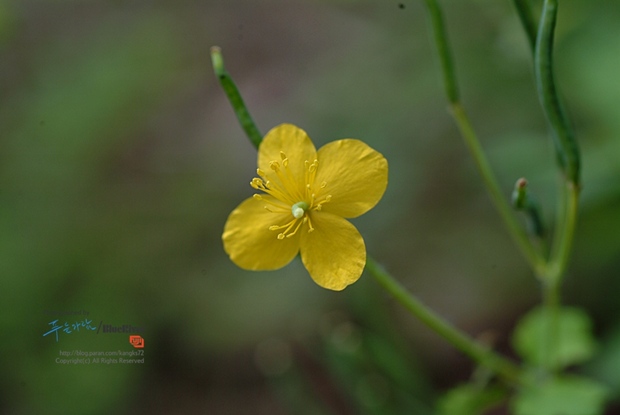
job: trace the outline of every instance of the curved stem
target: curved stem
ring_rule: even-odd
[[[558,160],[565,175],[558,212],[557,230],[554,237],[548,272],[546,276],[551,284],[558,285],[565,272],[569,257],[575,230],[580,189],[580,155],[578,145],[563,108],[555,83],[553,68],[553,44],[558,4],[558,0],[544,0],[543,9],[537,37],[535,53],[535,72],[540,100],[553,132]]]
[[[552,130],[558,163],[564,175],[564,184],[561,190],[558,204],[556,230],[553,237],[551,253],[545,271],[541,276],[543,286],[544,304],[548,314],[549,325],[544,346],[547,356],[552,356],[549,351],[557,347],[559,332],[558,321],[561,282],[567,267],[573,241],[577,218],[580,187],[580,154],[577,142],[562,105],[555,82],[553,67],[553,47],[558,4],[558,0],[544,0],[542,12],[536,37],[534,52],[534,67],[539,99]],[[555,363],[549,358],[545,359],[547,371],[555,371]],[[531,29],[522,17],[528,35],[531,39]],[[517,4],[522,3],[523,7],[528,7],[523,0],[514,0]]]
[[[366,268],[380,285],[387,291],[404,307],[415,317],[462,352],[480,364],[486,367],[510,383],[517,383],[521,382],[520,368],[513,362],[477,342],[466,334],[457,329],[427,307],[417,298],[410,293],[390,274],[371,258],[367,258]]]
[[[566,116],[556,87],[553,69],[553,46],[558,4],[558,0],[545,0],[539,26],[534,55],[535,72],[539,98],[546,116],[552,128],[558,162],[567,179],[575,185],[579,187],[580,177],[580,154],[576,139]]]
[[[479,172],[482,177],[487,190],[504,223],[513,239],[537,275],[543,274],[545,267],[545,261],[541,254],[535,247],[521,226],[507,200],[502,193],[494,174],[488,162],[481,145],[468,117],[460,101],[455,72],[453,65],[442,14],[437,0],[425,0],[433,29],[434,37],[440,59],[446,95],[451,106],[452,114],[475,162]]]
[[[539,252],[534,247],[523,228],[515,216],[511,207],[501,191],[497,181],[489,164],[475,132],[461,104],[457,103],[452,105],[452,113],[455,119],[459,129],[474,160],[488,192],[494,204],[515,242],[538,276],[545,273],[546,264],[545,260]]]
[[[526,33],[528,40],[529,45],[532,51],[534,51],[536,43],[537,33],[537,24],[534,17],[531,7],[528,0],[513,0],[516,9],[523,27]]]

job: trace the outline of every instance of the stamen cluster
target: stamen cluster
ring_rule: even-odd
[[[259,194],[253,194],[254,199],[266,202],[263,208],[272,213],[282,213],[290,210],[293,219],[282,225],[271,225],[268,229],[272,231],[282,230],[276,237],[280,240],[295,235],[303,224],[308,224],[308,232],[312,232],[314,228],[309,213],[311,211],[321,211],[322,205],[331,201],[332,195],[328,194],[318,200],[314,190],[314,183],[319,162],[316,158],[312,163],[305,159],[304,179],[301,187],[289,168],[289,160],[284,152],[280,151],[281,163],[274,159],[268,164],[278,180],[274,181],[270,180],[267,173],[258,168],[256,173],[259,177],[253,178],[249,185],[254,188],[274,197],[275,201],[264,198]],[[319,186],[320,191],[326,188],[328,182],[322,181]]]

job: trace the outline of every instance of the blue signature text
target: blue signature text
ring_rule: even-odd
[[[75,331],[79,332],[81,328],[85,330],[89,330],[93,331],[96,330],[96,327],[91,326],[92,320],[86,319],[72,323],[66,322],[65,320],[64,324],[58,324],[59,320],[58,319],[51,321],[48,325],[52,326],[50,330],[42,335],[46,336],[52,333],[55,333],[57,343],[59,338],[58,332],[61,331],[65,333],[70,334]]]

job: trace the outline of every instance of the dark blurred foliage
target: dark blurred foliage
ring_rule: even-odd
[[[222,251],[220,235],[228,213],[253,191],[248,184],[254,174],[256,153],[243,134],[210,68],[209,46],[221,46],[226,62],[262,132],[284,121],[304,127],[318,146],[337,138],[361,138],[386,156],[390,164],[390,187],[379,206],[354,222],[365,238],[369,252],[434,309],[472,335],[493,339],[498,348],[510,354],[509,335],[520,315],[540,300],[538,284],[501,225],[446,108],[422,2],[351,0],[128,0],[0,0],[0,329],[0,412],[7,414],[428,414],[441,391],[468,379],[473,368],[468,361],[400,309],[366,276],[340,294],[316,287],[298,261],[277,272],[251,273],[236,268]],[[620,3],[602,0],[561,2],[557,40],[557,75],[583,151],[584,171],[582,207],[574,254],[564,292],[565,302],[590,309],[602,352],[585,370],[620,393],[620,152],[618,104],[620,97]],[[527,44],[510,1],[483,0],[471,1],[445,0],[444,7],[464,100],[508,198],[515,180],[524,175],[541,202],[548,222],[553,222],[557,177],[548,131],[537,102]],[[88,310],[93,320],[145,326],[144,365],[65,365],[54,363],[61,350],[114,350],[129,347],[125,338],[71,333],[58,341],[42,336],[51,320],[45,310]]]

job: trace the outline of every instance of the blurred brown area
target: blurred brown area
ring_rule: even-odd
[[[255,173],[257,152],[247,140],[212,72],[208,48],[217,44],[261,131],[283,122],[295,123],[306,130],[318,146],[343,137],[360,138],[385,155],[390,165],[389,189],[376,209],[353,221],[364,236],[368,251],[429,306],[475,337],[492,338],[497,348],[511,355],[510,333],[520,315],[540,300],[538,284],[504,229],[446,109],[438,67],[422,2],[351,0],[181,0],[0,0],[0,329],[0,412],[8,414],[365,414],[432,413],[433,400],[442,391],[470,378],[472,364],[407,314],[367,276],[340,294],[316,287],[298,261],[276,272],[251,273],[235,268],[221,248],[221,232],[229,212],[253,191],[248,184]],[[591,374],[620,391],[620,327],[616,293],[620,292],[620,118],[618,114],[620,55],[618,51],[620,3],[594,1],[561,3],[557,40],[557,75],[583,151],[584,169],[582,211],[564,296],[565,302],[591,310],[601,342],[601,356],[587,368]],[[443,2],[465,103],[507,197],[516,179],[526,176],[542,205],[547,222],[552,224],[558,178],[546,123],[538,105],[526,40],[510,2],[449,0]],[[49,328],[46,310],[88,310],[94,320],[144,325],[146,346],[143,366],[55,364],[60,349],[116,350],[119,339],[75,333],[56,342],[41,335]]]

